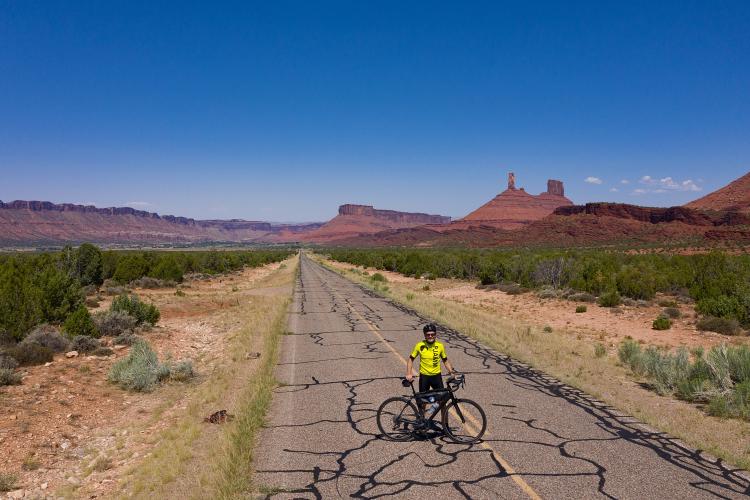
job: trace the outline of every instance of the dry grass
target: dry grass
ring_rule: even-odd
[[[313,256],[316,260],[338,273],[455,330],[462,332],[497,350],[553,376],[567,384],[580,389],[662,431],[667,432],[695,448],[705,450],[744,469],[750,470],[750,449],[747,444],[747,438],[750,434],[750,423],[736,420],[728,420],[709,416],[694,405],[658,395],[639,386],[630,373],[613,355],[595,356],[591,343],[576,338],[576,332],[557,330],[546,333],[540,328],[510,318],[504,319],[473,305],[461,304],[420,291],[401,283],[391,282],[388,290],[384,290],[359,274],[345,271],[318,256]]]
[[[158,443],[149,455],[134,468],[123,482],[122,496],[146,498],[202,498],[233,497],[250,490],[251,451],[259,421],[263,419],[275,383],[272,374],[276,356],[278,338],[283,330],[298,261],[296,257],[270,275],[242,291],[247,293],[230,314],[235,319],[240,318],[242,327],[227,337],[228,344],[223,354],[221,363],[196,387],[180,416],[154,440]],[[202,418],[223,407],[236,416],[232,423],[217,425],[204,423]],[[260,361],[248,362],[246,356],[248,351],[261,351]],[[163,411],[169,409],[177,397],[166,397]]]

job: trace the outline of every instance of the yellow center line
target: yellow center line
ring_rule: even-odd
[[[479,445],[491,452],[496,460],[497,460],[515,483],[532,499],[537,500],[541,500],[541,498],[531,487],[496,450],[486,442],[482,441]],[[365,323],[368,327],[379,339],[406,367],[408,363],[405,357],[404,357],[390,345],[381,334],[377,326],[365,318],[348,302],[344,301],[352,312],[361,320]],[[474,425],[481,426],[472,415],[466,414],[469,420],[473,420]],[[338,295],[335,291],[331,290],[334,295]]]

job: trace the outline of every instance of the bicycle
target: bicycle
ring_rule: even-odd
[[[486,429],[486,416],[484,410],[473,400],[456,398],[455,391],[465,386],[465,376],[462,374],[447,380],[447,389],[419,392],[415,391],[413,383],[405,378],[401,380],[403,387],[411,387],[412,395],[397,396],[386,399],[380,406],[377,412],[377,425],[382,434],[388,439],[394,441],[406,441],[420,434],[424,434],[430,429],[437,414],[441,413],[442,431],[456,443],[473,443],[480,440]],[[433,408],[429,415],[425,415],[425,403],[438,403],[437,408]]]

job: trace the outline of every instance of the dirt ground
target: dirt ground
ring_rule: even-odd
[[[658,296],[647,306],[620,306],[616,308],[601,307],[594,303],[575,302],[563,299],[543,299],[531,292],[514,296],[498,290],[476,288],[476,283],[463,280],[447,279],[426,280],[408,277],[393,272],[359,268],[371,274],[378,272],[385,276],[388,281],[405,285],[420,293],[426,293],[482,309],[499,315],[504,318],[511,319],[542,328],[548,326],[557,331],[563,331],[582,338],[589,338],[615,346],[628,336],[642,343],[670,348],[684,346],[689,348],[701,346],[706,348],[723,343],[750,344],[750,337],[732,337],[712,332],[698,331],[695,326],[696,316],[693,305],[677,302],[681,317],[673,320],[673,325],[669,330],[657,331],[652,328],[652,323],[665,308],[658,306],[660,300],[675,300],[674,297]],[[328,261],[332,265],[341,269],[354,269],[358,267],[350,264]],[[587,311],[583,313],[575,313],[577,305],[586,305]],[[428,291],[422,290],[426,285],[430,287]]]
[[[49,365],[24,368],[22,385],[0,387],[0,474],[12,474],[17,477],[14,490],[0,497],[17,498],[39,498],[76,495],[84,490],[89,498],[111,494],[123,472],[149,453],[159,430],[169,425],[171,416],[185,409],[187,396],[222,358],[225,337],[239,326],[231,313],[232,308],[239,305],[244,295],[259,293],[252,285],[267,276],[282,264],[277,263],[203,281],[192,281],[181,286],[185,296],[176,296],[174,288],[154,290],[133,289],[144,301],[156,303],[162,313],[158,325],[142,335],[159,354],[160,360],[191,359],[198,375],[194,381],[187,383],[167,383],[150,393],[129,393],[107,382],[107,373],[115,361],[127,355],[129,347],[114,346],[114,355],[107,357],[82,356],[71,358],[59,353]],[[98,309],[106,309],[112,297],[101,303]]]

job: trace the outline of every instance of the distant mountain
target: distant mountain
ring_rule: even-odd
[[[729,184],[703,197],[686,204],[685,206],[689,208],[716,210],[733,210],[748,213],[750,213],[750,173],[748,173]]]
[[[262,221],[226,220],[197,220],[183,217],[165,216],[126,207],[101,208],[71,204],[57,204],[41,201],[17,201],[6,203],[0,202],[0,246],[60,245],[70,243],[91,242],[103,244],[180,244],[210,242],[266,243],[297,241],[300,233],[319,228],[323,223],[297,224],[274,224]]]
[[[300,236],[303,241],[314,243],[327,243],[342,239],[394,229],[413,227],[428,224],[440,225],[449,223],[451,219],[446,216],[375,209],[371,206],[365,205],[346,204],[339,207],[338,215],[319,228],[308,232]]]
[[[388,231],[346,239],[335,243],[348,246],[404,246],[425,247],[448,246],[489,247],[518,246],[570,246],[603,245],[626,243],[663,243],[680,242],[711,243],[719,241],[750,242],[750,214],[725,211],[708,212],[684,207],[659,208],[609,203],[592,203],[585,205],[562,206],[544,218],[531,222],[522,229],[509,230],[490,225],[480,224],[464,227],[451,225],[438,231],[432,225]]]
[[[562,181],[549,179],[547,183],[547,191],[537,195],[531,195],[522,188],[515,188],[515,175],[511,171],[508,175],[508,188],[496,196],[491,200],[461,219],[453,223],[451,229],[480,224],[505,229],[519,229],[550,214],[558,207],[573,205],[572,201],[564,196],[564,189]]]

